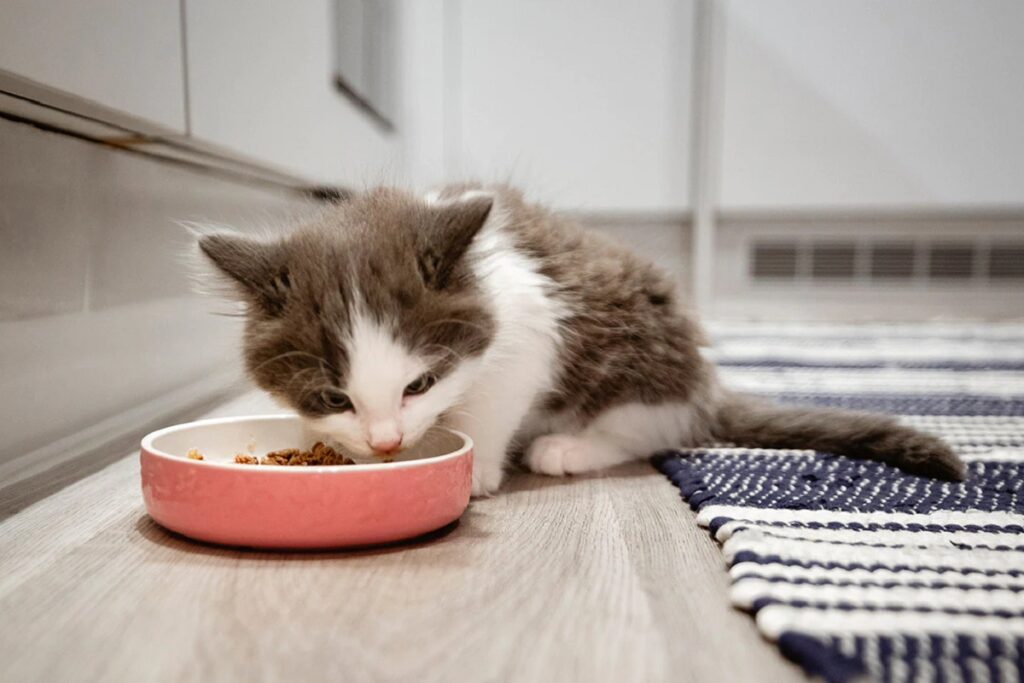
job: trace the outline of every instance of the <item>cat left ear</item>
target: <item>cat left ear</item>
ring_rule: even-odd
[[[435,289],[442,289],[448,286],[454,270],[485,223],[492,209],[493,197],[481,194],[462,200],[431,205],[431,220],[421,235],[422,243],[419,260],[420,269],[425,283]]]
[[[199,240],[199,248],[214,264],[224,274],[236,283],[245,296],[269,314],[276,314],[282,308],[290,285],[288,270],[281,257],[279,245],[263,243],[233,234],[218,233],[203,236]]]

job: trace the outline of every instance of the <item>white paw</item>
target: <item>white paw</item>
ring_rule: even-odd
[[[586,471],[591,468],[587,466],[588,443],[584,440],[571,435],[561,434],[553,434],[536,438],[528,449],[525,461],[530,470],[534,472],[554,476],[559,476]]]
[[[472,475],[472,480],[471,495],[474,497],[486,497],[495,493],[501,485],[504,473],[501,466],[486,465],[478,461],[474,463]]]

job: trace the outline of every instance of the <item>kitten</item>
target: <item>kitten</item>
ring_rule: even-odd
[[[353,197],[283,239],[259,241],[223,233],[201,237],[199,247],[233,283],[247,308],[243,358],[254,381],[358,456],[386,457],[416,442],[439,421],[470,434],[475,443],[473,494],[484,495],[498,490],[511,457],[521,454],[528,469],[551,476],[584,472],[647,456],[660,449],[723,442],[770,448],[806,448],[887,462],[909,471],[949,479],[963,479],[965,466],[942,441],[879,415],[777,406],[721,388],[713,366],[700,353],[703,337],[697,323],[680,309],[669,277],[647,261],[535,205],[508,187],[456,186],[422,198],[387,187]]]

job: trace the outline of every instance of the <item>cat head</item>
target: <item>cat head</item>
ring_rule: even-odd
[[[275,241],[260,241],[221,232],[200,237],[199,248],[228,279],[245,307],[244,362],[250,377],[261,387],[305,417],[316,430],[327,433],[356,455],[382,457],[416,443],[441,417],[458,406],[494,334],[495,325],[487,301],[467,261],[467,252],[491,212],[492,198],[475,194],[463,200],[430,203],[396,190],[377,190],[335,206],[317,220]]]

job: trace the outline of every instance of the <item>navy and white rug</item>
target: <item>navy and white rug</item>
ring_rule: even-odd
[[[866,678],[885,681],[1018,681],[1024,679],[1024,325],[750,325],[713,326],[717,358],[728,386],[794,403],[872,410],[901,415],[904,422],[944,437],[970,464],[965,483],[944,483],[906,474],[885,465],[814,452],[726,448],[695,449],[666,454],[656,460],[722,547],[732,579],[731,599],[737,607],[752,612],[762,633],[808,672],[834,682]]]

